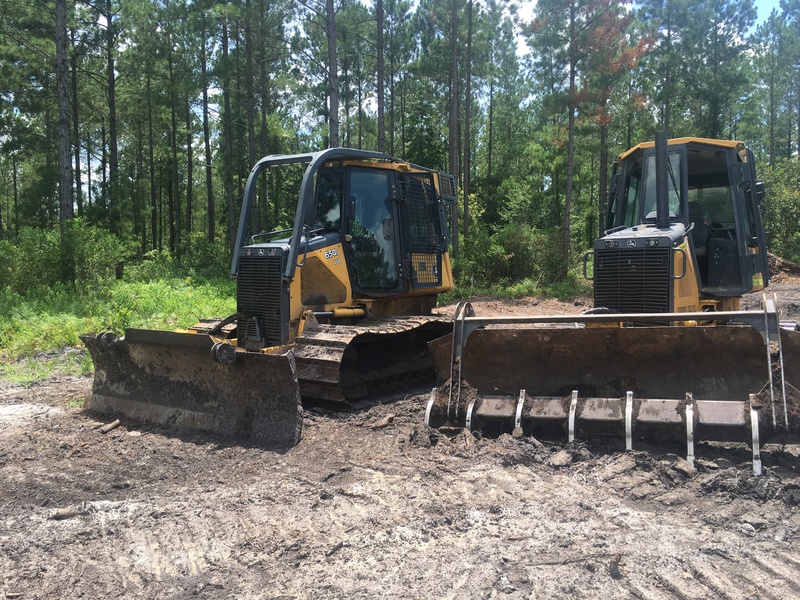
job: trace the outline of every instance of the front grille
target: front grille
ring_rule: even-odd
[[[275,256],[240,256],[238,265],[237,282],[237,312],[243,315],[238,324],[239,346],[245,346],[244,340],[247,331],[248,319],[255,317],[258,321],[260,333],[264,338],[265,347],[283,344],[287,341],[284,337],[287,330],[285,324],[282,277],[283,269],[283,257],[280,253]]]
[[[671,291],[672,283],[670,263],[672,254],[670,248],[646,248],[618,249],[597,249],[595,253],[594,307],[605,307],[621,313],[658,313],[671,312]]]

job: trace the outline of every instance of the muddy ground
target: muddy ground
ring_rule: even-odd
[[[92,382],[87,378],[53,378],[27,389],[0,383],[0,598],[493,598],[715,598],[780,599],[800,597],[800,460],[797,446],[768,446],[763,455],[765,476],[753,478],[747,445],[699,445],[696,470],[679,458],[680,447],[644,448],[626,454],[621,439],[595,439],[574,445],[523,438],[480,439],[461,430],[428,433],[421,428],[427,391],[375,398],[354,412],[307,411],[302,442],[282,454],[197,434],[181,434],[129,421],[103,435],[99,422],[80,405]],[[475,301],[477,313],[574,312],[584,307],[573,303],[483,300]],[[800,317],[800,284],[791,279],[776,286],[787,319]]]

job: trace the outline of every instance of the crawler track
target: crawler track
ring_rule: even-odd
[[[388,319],[368,319],[356,326],[320,325],[314,330],[306,330],[295,344],[295,357],[302,398],[338,402],[346,402],[363,398],[374,392],[386,392],[428,379],[433,382],[433,361],[426,345],[429,341],[445,335],[452,330],[452,321],[441,317],[420,316]]]

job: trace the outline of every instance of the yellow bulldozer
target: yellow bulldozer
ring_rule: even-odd
[[[654,142],[642,143],[620,155],[613,170],[604,231],[584,260],[584,275],[593,281],[594,307],[580,315],[480,318],[467,301],[458,306],[451,335],[431,343],[440,377],[449,381],[433,390],[425,415],[425,426],[438,427],[448,422],[475,430],[555,433],[571,440],[596,432],[620,435],[629,450],[641,438],[653,441],[669,436],[685,443],[687,460],[694,462],[696,440],[742,440],[752,444],[754,471],[760,472],[760,444],[766,439],[795,440],[800,411],[800,337],[792,323],[781,327],[775,299],[764,293],[770,274],[759,204],[764,195],[764,184],[756,178],[753,154],[742,142],[694,138],[669,139],[660,131]],[[761,291],[761,309],[741,310],[742,295]]]
[[[375,152],[338,148],[319,152],[265,157],[254,166],[246,183],[231,270],[236,282],[236,313],[227,318],[205,320],[182,332],[127,329],[122,337],[110,332],[81,335],[95,363],[95,378],[87,406],[96,411],[121,413],[132,419],[250,439],[263,446],[288,447],[298,443],[302,428],[301,398],[347,403],[374,392],[434,379],[433,362],[427,344],[451,331],[451,320],[430,314],[438,294],[454,287],[448,252],[448,213],[457,199],[454,177]],[[261,176],[273,169],[293,168],[304,168],[293,229],[253,235],[249,234]]]

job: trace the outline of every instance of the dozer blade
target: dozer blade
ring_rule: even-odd
[[[629,450],[636,439],[658,440],[667,435],[687,442],[687,456],[692,458],[694,439],[735,439],[753,444],[755,458],[759,443],[769,436],[796,434],[800,411],[800,334],[790,331],[770,331],[764,314],[757,311],[721,313],[719,325],[678,326],[665,323],[675,315],[592,315],[521,318],[475,318],[470,312],[455,320],[454,334],[430,344],[441,380],[450,380],[433,391],[426,415],[426,425],[436,427],[448,422],[476,430],[529,430],[542,425],[563,432],[570,440],[587,433],[615,433],[624,439]],[[651,326],[624,327],[628,321],[651,322]]]
[[[226,437],[244,438],[265,447],[282,448],[293,446],[299,441],[302,425],[302,410],[293,353],[267,354],[239,351],[229,344],[217,344],[215,339],[205,334],[181,333],[136,329],[127,329],[123,338],[109,333],[80,335],[94,360],[95,374],[91,396],[87,400],[87,408],[105,413],[121,413],[127,417],[180,429],[207,431]]]

